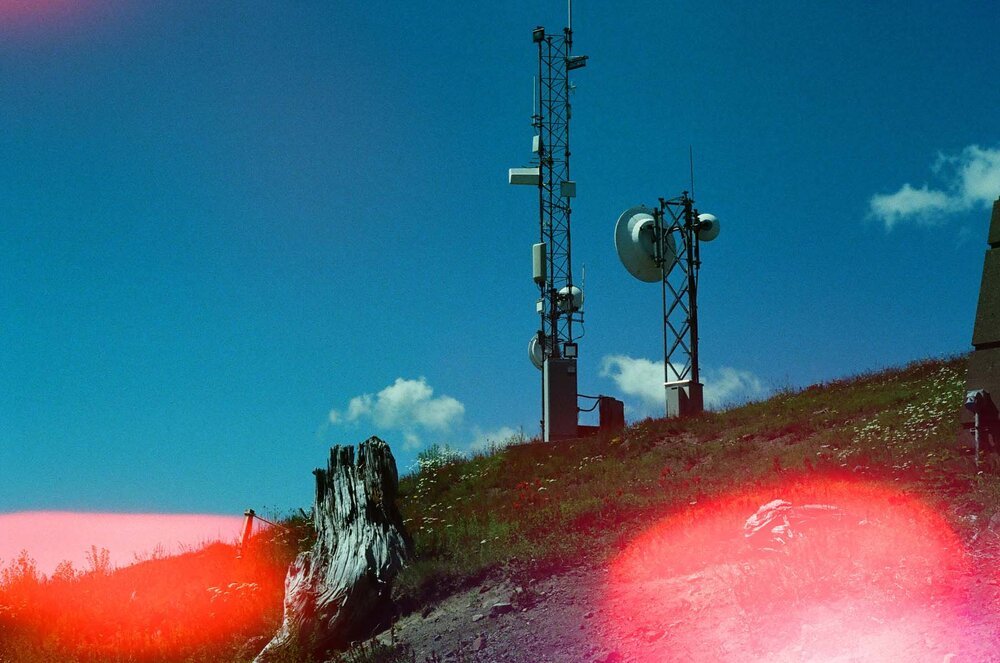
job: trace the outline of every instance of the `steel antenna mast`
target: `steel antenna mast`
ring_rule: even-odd
[[[660,198],[658,207],[653,209],[642,206],[632,207],[622,213],[615,228],[615,246],[622,263],[633,276],[642,282],[661,283],[665,403],[667,417],[683,416],[702,412],[704,404],[699,362],[698,277],[701,264],[700,250],[702,242],[710,242],[718,237],[720,230],[719,220],[713,214],[699,214],[692,196],[685,190],[680,196],[669,199]]]
[[[573,284],[571,238],[571,200],[576,196],[576,184],[570,177],[570,147],[571,89],[569,72],[586,66],[587,56],[573,56],[572,1],[568,5],[568,24],[560,34],[549,34],[541,25],[533,30],[532,38],[538,49],[537,105],[533,110],[533,168],[511,169],[510,184],[535,184],[538,190],[539,242],[533,246],[534,281],[539,285],[539,299],[535,307],[540,319],[540,328],[531,346],[532,359],[542,371],[542,432],[545,440],[577,436],[576,365],[577,345],[574,339],[574,323],[582,323],[583,291]]]
[[[693,199],[684,191],[680,197],[667,200],[660,197],[656,216],[661,237],[671,236],[674,240],[677,259],[669,264],[660,257],[663,272],[661,289],[663,309],[664,380],[667,417],[676,416],[703,411],[703,386],[700,380],[698,354],[698,341],[697,290],[700,265],[700,244],[698,236],[699,222]],[[657,243],[664,247],[665,240]]]

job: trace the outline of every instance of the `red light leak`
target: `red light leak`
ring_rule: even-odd
[[[132,514],[76,514],[42,513],[0,515],[0,531],[6,548],[24,548],[27,540],[46,541],[47,549],[30,551],[54,559],[67,556],[72,545],[74,556],[91,545],[104,546],[120,558],[122,551],[151,550],[158,543],[189,542],[188,552],[141,562],[108,571],[69,576],[60,573],[41,581],[23,573],[7,557],[0,579],[0,631],[7,642],[23,642],[29,652],[38,647],[56,647],[59,655],[110,656],[131,660],[179,660],[199,648],[229,642],[236,636],[252,636],[281,605],[285,566],[252,540],[247,553],[238,559],[233,544],[239,533],[243,517],[194,515]],[[217,543],[220,530],[228,545]],[[0,660],[3,656],[4,642],[0,639]]]
[[[990,652],[988,641],[970,644],[969,621],[973,613],[960,581],[972,571],[962,543],[943,518],[917,499],[883,484],[842,480],[800,478],[781,485],[740,492],[687,508],[663,519],[632,541],[610,566],[602,611],[608,622],[609,646],[623,652],[625,660],[644,662],[660,661],[877,662],[942,661],[948,653],[968,652],[971,645]],[[822,504],[838,506],[844,515],[798,524],[778,542],[768,527],[763,540],[752,543],[744,537],[743,524],[759,507],[775,499],[784,499],[795,505]]]
[[[125,565],[152,554],[159,548],[165,555],[200,547],[207,543],[217,541],[233,543],[240,534],[243,517],[200,514],[136,514],[49,512],[22,512],[0,515],[0,560],[8,563],[23,550],[27,550],[37,563],[40,572],[50,575],[61,561],[70,561],[78,569],[86,569],[86,554],[93,546],[109,550],[113,565]]]

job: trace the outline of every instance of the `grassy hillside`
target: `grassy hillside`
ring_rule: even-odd
[[[615,435],[552,443],[532,442],[510,446],[466,461],[444,455],[425,457],[423,469],[403,479],[401,508],[417,545],[418,561],[404,573],[399,590],[404,600],[418,605],[502,567],[545,569],[608,559],[646,524],[672,511],[729,492],[735,487],[759,487],[808,475],[861,476],[895,483],[924,496],[961,530],[989,518],[999,505],[1000,485],[995,475],[977,472],[973,462],[957,450],[958,415],[964,395],[965,357],[927,361],[779,394],[767,400],[686,420],[645,420]]]
[[[211,663],[249,659],[264,644],[253,639],[275,630],[280,622],[285,570],[297,551],[299,539],[309,531],[303,520],[289,519],[289,530],[272,530],[256,536],[239,559],[234,546],[218,543],[180,555],[151,558],[117,570],[109,566],[107,551],[92,549],[87,570],[76,571],[67,563],[61,564],[51,578],[41,575],[26,551],[0,571],[0,663],[169,662]]]
[[[928,361],[779,394],[765,401],[681,421],[645,420],[615,435],[553,443],[521,442],[470,459],[439,451],[423,454],[420,470],[401,478],[401,509],[416,543],[417,559],[402,575],[395,590],[402,610],[413,611],[493,574],[539,574],[579,564],[607,562],[652,521],[743,488],[766,494],[772,485],[793,492],[796,481],[812,477],[860,477],[904,488],[942,515],[960,535],[971,541],[1000,505],[1000,482],[994,474],[980,471],[956,449],[958,414],[964,392],[965,357]],[[261,537],[254,555],[237,564],[231,548],[216,547],[171,560],[152,560],[129,569],[45,579],[32,572],[27,559],[9,566],[0,581],[0,662],[73,661],[247,661],[279,621],[283,571],[308,529],[297,521],[294,535]]]

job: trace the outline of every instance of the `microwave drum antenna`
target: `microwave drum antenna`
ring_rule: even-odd
[[[561,310],[568,313],[573,313],[582,309],[584,298],[583,292],[580,287],[574,286],[565,286],[558,291],[558,305]]]
[[[706,242],[711,241],[717,238],[720,232],[719,220],[712,214],[703,213],[698,215],[698,228],[697,232],[698,240]]]

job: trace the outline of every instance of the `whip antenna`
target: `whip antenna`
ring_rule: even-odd
[[[692,199],[696,200],[695,191],[694,177],[693,156],[693,147],[689,145],[689,159],[690,181],[690,190]]]

